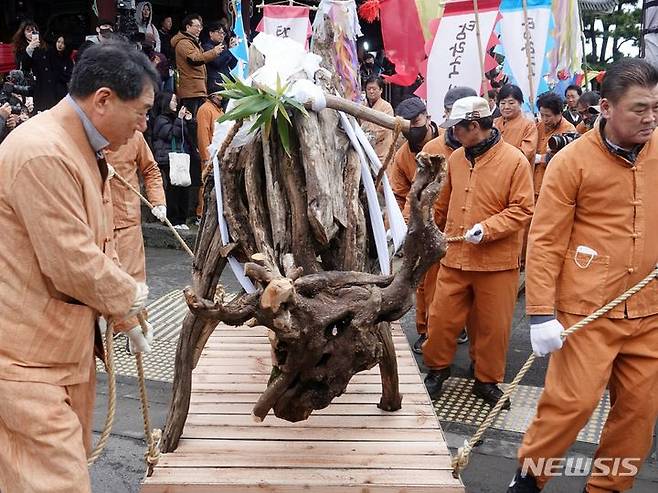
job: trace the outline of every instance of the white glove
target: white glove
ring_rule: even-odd
[[[116,174],[115,170],[111,164],[107,163],[108,174],[107,179],[108,180],[112,179],[115,175]]]
[[[152,214],[161,222],[165,222],[167,215],[167,209],[165,205],[160,205],[153,207],[151,210]]]
[[[465,241],[469,242],[473,244],[477,244],[481,242],[484,235],[484,231],[482,226],[479,222],[478,224],[476,224],[470,229],[466,232],[465,237]]]
[[[147,354],[151,352],[151,345],[153,341],[153,326],[148,322],[146,322],[147,330],[146,335],[144,334],[140,325],[132,328],[126,334],[128,341],[129,350],[132,355],[139,353]]]
[[[143,309],[148,297],[149,290],[146,284],[141,282],[138,282],[134,301],[129,311],[124,318],[128,318],[137,315]]]
[[[543,357],[561,348],[563,344],[563,340],[560,334],[565,330],[562,324],[557,319],[553,319],[539,324],[531,324],[531,343],[533,351],[536,356]]]

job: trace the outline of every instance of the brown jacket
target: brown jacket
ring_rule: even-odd
[[[537,147],[537,130],[533,121],[521,114],[517,117],[506,122],[503,117],[499,117],[494,120],[494,126],[499,130],[504,141],[521,150],[525,156],[529,163],[534,163],[535,155]]]
[[[602,139],[598,126],[555,155],[548,168],[529,235],[526,274],[527,314],[551,315],[555,310],[580,315],[588,315],[621,294],[651,272],[658,261],[658,194],[655,189],[658,182],[658,135],[657,131],[640,152],[634,166],[608,150]],[[658,313],[658,282],[654,282],[606,315],[610,318],[638,318]],[[586,268],[579,267],[574,260],[576,250],[581,244],[598,252]],[[587,257],[580,255],[578,261],[581,266],[587,266]]]
[[[140,190],[138,170],[143,178],[147,198],[154,206],[166,204],[162,178],[158,166],[141,132],[137,132],[124,146],[115,151],[106,151],[106,159],[120,176],[128,181],[135,189]],[[141,202],[137,195],[116,179],[110,180],[112,196],[114,229],[118,229],[141,224]]]
[[[197,136],[199,153],[202,163],[210,159],[208,148],[212,141],[215,123],[218,118],[223,115],[222,109],[216,106],[212,101],[208,100],[198,109],[196,117],[197,121]]]
[[[176,63],[179,74],[179,79],[177,91],[177,95],[181,98],[188,98],[205,97],[207,94],[206,77],[207,73],[205,64],[212,60],[217,56],[214,50],[202,51],[199,41],[187,33],[180,32],[171,39],[171,45],[175,51]]]
[[[391,145],[393,142],[393,131],[370,122],[364,121],[361,125],[362,129],[368,134],[372,134],[375,135],[373,147],[382,165],[383,165]],[[376,110],[391,116],[394,116],[394,112],[392,106],[387,101],[381,98],[370,108]]]
[[[526,160],[520,151],[501,139],[482,155],[476,158],[474,167],[466,157],[464,148],[456,149],[449,158],[447,178],[435,205],[435,218],[438,226],[449,238],[462,235],[477,223],[483,224],[484,232],[482,242],[476,245],[465,242],[450,243],[446,256],[440,261],[444,266],[470,271],[499,271],[519,268],[522,237],[520,233],[530,221],[534,208],[531,173]]]
[[[113,262],[110,186],[103,177],[107,172],[104,166],[102,171],[89,144],[80,119],[65,99],[52,109],[36,116],[13,131],[0,147],[0,256],[0,374],[1,379],[69,385],[85,382],[89,379],[89,366],[92,359],[95,320],[99,314],[119,316],[128,312],[135,298],[136,282]]]
[[[538,163],[533,161],[534,165],[533,182],[535,194],[535,199],[538,196],[546,169],[547,165],[545,159],[545,155],[548,150],[548,141],[552,135],[567,133],[572,133],[576,131],[575,127],[564,118],[562,118],[558,126],[554,129],[550,131],[547,131],[543,122],[538,122],[536,126],[537,127],[538,141],[537,149],[536,153],[542,155],[542,160]]]

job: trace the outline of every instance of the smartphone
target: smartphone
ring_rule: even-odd
[[[39,41],[39,32],[37,32],[33,31],[31,36],[31,40],[34,41]]]

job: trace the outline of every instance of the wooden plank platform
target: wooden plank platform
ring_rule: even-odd
[[[265,492],[288,493],[311,491],[315,493],[363,492],[372,493],[419,493],[440,492],[461,493],[465,491],[461,482],[452,477],[449,451],[406,339],[399,325],[394,326],[393,331],[398,360],[403,406],[399,412],[387,413],[376,407],[382,393],[378,368],[356,375],[345,393],[325,409],[316,412],[305,422],[289,423],[270,414],[262,423],[254,422],[250,411],[266,385],[271,370],[269,344],[264,328],[233,327],[220,325],[210,339],[194,372],[189,416],[178,448],[174,453],[163,455],[152,476],[143,481],[142,493],[165,493]]]

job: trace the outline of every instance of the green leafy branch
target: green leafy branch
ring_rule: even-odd
[[[279,77],[277,76],[276,91],[264,86],[256,88],[248,86],[239,80],[232,81],[224,76],[224,90],[219,93],[224,97],[237,100],[236,106],[218,119],[219,123],[231,120],[240,120],[248,118],[254,115],[259,115],[249,130],[250,133],[262,128],[264,138],[269,138],[273,123],[275,122],[279,138],[286,153],[290,156],[290,134],[292,123],[288,111],[295,108],[307,116],[306,110],[302,104],[285,95],[288,85],[282,85]]]

